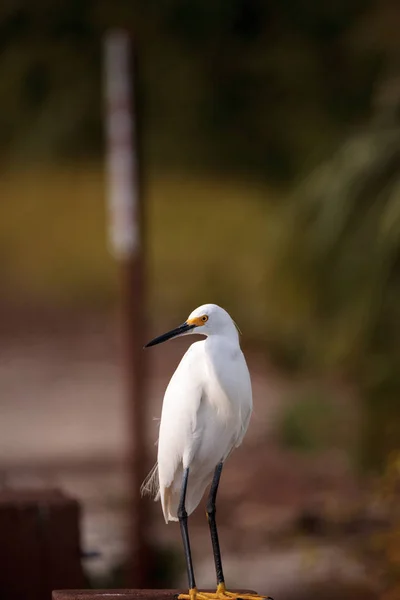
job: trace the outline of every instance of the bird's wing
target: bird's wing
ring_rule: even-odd
[[[242,424],[239,435],[238,436],[235,443],[235,448],[239,447],[242,443],[244,437],[247,431],[249,424],[252,412],[252,407],[250,406],[243,410],[242,415]]]
[[[214,370],[216,376],[222,389],[227,397],[236,417],[236,426],[233,434],[231,447],[229,451],[241,444],[248,427],[253,407],[251,381],[248,369],[243,353],[236,349],[232,350],[229,346],[224,346],[220,343],[216,348],[212,347],[212,354]]]
[[[201,355],[203,341],[194,343],[183,357],[166,390],[163,403],[158,444],[158,465],[160,489],[170,487],[173,483],[177,470],[186,463],[190,462],[190,455],[194,453],[200,435],[197,429],[197,419],[203,393],[204,378],[203,376],[204,362]]]

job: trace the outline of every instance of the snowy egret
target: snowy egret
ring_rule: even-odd
[[[223,600],[241,597],[247,600],[259,600],[262,596],[228,592],[225,586],[216,521],[216,498],[223,464],[234,448],[240,445],[247,430],[252,410],[252,392],[250,376],[245,359],[240,347],[237,326],[225,310],[214,304],[205,304],[194,310],[182,325],[150,341],[145,347],[153,346],[179,336],[195,333],[205,334],[206,339],[193,343],[183,357],[166,390],[163,403],[159,433],[157,462],[142,486],[142,493],[148,493],[161,500],[162,511],[166,522],[179,520],[185,554],[189,584],[189,593],[179,595],[180,600]],[[196,587],[188,531],[188,516],[196,509],[210,481],[211,486],[206,509],[212,544],[217,580],[217,591],[211,594],[198,591]]]

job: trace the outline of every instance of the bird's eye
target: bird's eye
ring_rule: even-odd
[[[208,321],[208,317],[207,315],[203,315],[201,318],[201,319],[204,323]]]

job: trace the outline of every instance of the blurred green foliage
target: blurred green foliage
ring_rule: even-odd
[[[398,366],[400,358],[400,138],[396,121],[384,125],[375,125],[348,139],[338,150],[331,159],[315,170],[284,207],[286,215],[280,250],[276,255],[276,293],[278,297],[287,292],[288,286],[295,286],[294,303],[286,306],[285,319],[293,320],[289,346],[296,346],[304,368],[339,369],[357,381],[363,393],[367,410],[364,458],[368,464],[380,464],[389,451],[397,447],[400,436],[400,417],[399,413],[400,381]]]
[[[327,390],[310,389],[305,391],[289,401],[288,405],[283,412],[279,428],[281,442],[287,447],[297,451],[318,453],[337,447],[345,447],[343,431],[343,416],[334,398],[327,394]]]
[[[4,158],[17,160],[100,156],[102,144],[101,54],[102,33],[110,27],[124,26],[135,33],[141,56],[147,156],[153,163],[247,172],[265,178],[283,181],[307,170],[335,145],[349,127],[362,121],[368,113],[374,84],[382,65],[383,46],[365,39],[363,27],[371,12],[372,0],[340,1],[330,5],[314,1],[292,0],[276,3],[259,0],[221,0],[211,3],[198,0],[78,0],[61,0],[55,4],[47,0],[26,2],[6,3],[0,8],[0,153]]]
[[[149,179],[147,191],[148,242],[149,311],[155,327],[164,327],[167,322],[179,321],[192,305],[210,301],[210,294],[218,302],[227,307],[245,327],[248,339],[261,340],[266,329],[265,290],[268,280],[266,255],[273,262],[273,236],[265,236],[266,216],[272,232],[275,222],[272,195],[266,187],[255,186],[209,178],[175,177],[159,173]],[[114,302],[118,293],[118,270],[107,246],[105,180],[101,166],[81,167],[8,171],[0,180],[0,256],[4,296],[28,298],[42,304],[70,305],[99,309]],[[253,299],[251,309],[242,301],[247,293]],[[270,194],[271,204],[264,197]]]

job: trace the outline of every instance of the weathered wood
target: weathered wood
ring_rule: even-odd
[[[112,590],[59,590],[53,591],[52,600],[174,600],[178,594],[187,593],[187,589],[183,590],[157,589],[116,589]],[[245,590],[241,590],[237,593],[248,594],[255,594],[255,591]],[[215,592],[215,589],[211,589],[202,591]]]

